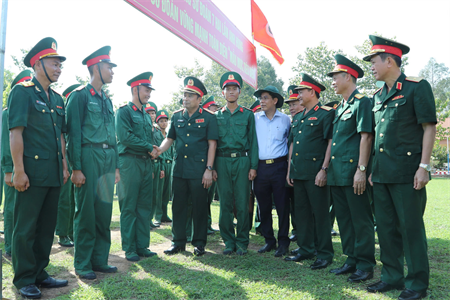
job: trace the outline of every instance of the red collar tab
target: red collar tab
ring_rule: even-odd
[[[244,112],[244,111],[243,107],[240,107],[240,112]]]
[[[317,104],[314,108],[314,111],[316,111],[320,108],[319,107]]]
[[[401,59],[402,55],[402,50],[396,47],[389,46],[385,45],[374,45],[373,44],[371,53],[378,53],[376,54],[383,53],[387,53],[396,55],[400,57]]]
[[[340,71],[345,72],[355,77],[356,78],[358,78],[358,72],[352,68],[349,67],[345,65],[339,64],[338,63],[335,67],[335,70],[339,70]]]
[[[254,114],[256,111],[257,110],[261,108],[261,105],[259,105],[255,106],[252,110]]]
[[[90,90],[91,95],[94,96],[96,93],[92,87]]]
[[[318,93],[320,94],[321,90],[319,87],[309,82],[303,81],[299,84],[301,85],[308,86],[310,87]]]
[[[202,114],[203,110],[202,108],[199,108],[199,113]]]
[[[30,65],[33,67],[36,61],[48,56],[53,55],[58,55],[55,49],[49,48],[51,49],[45,49],[39,52],[34,56],[30,59]]]
[[[401,90],[402,88],[402,83],[401,82],[397,82],[396,88],[397,90]]]
[[[143,80],[138,80],[132,83],[131,82],[131,86],[130,84],[131,88],[138,86],[145,83],[147,84],[151,84],[151,81],[147,79],[141,79]]]
[[[91,59],[86,62],[87,67],[89,67],[97,63],[101,62],[106,59],[110,60],[110,56],[108,55],[102,55],[95,57]]]
[[[136,106],[134,104],[132,107],[134,111],[137,111],[138,110]]]

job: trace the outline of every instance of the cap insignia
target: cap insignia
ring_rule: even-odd
[[[228,77],[229,80],[234,80],[234,78],[235,80],[234,75],[230,74]]]
[[[57,50],[55,42],[52,42],[52,44],[51,48],[56,51]]]
[[[188,82],[189,87],[190,86],[193,86],[194,84],[194,82],[191,78]]]

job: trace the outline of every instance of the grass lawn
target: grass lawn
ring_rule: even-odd
[[[119,268],[119,273],[105,275],[97,272],[98,278],[93,281],[79,280],[75,275],[73,265],[73,249],[61,248],[55,239],[50,263],[47,270],[53,277],[69,279],[69,286],[58,289],[43,289],[43,299],[228,299],[396,299],[400,292],[393,291],[382,294],[370,294],[364,290],[367,285],[379,280],[381,265],[379,261],[379,245],[375,244],[377,262],[374,279],[367,283],[353,284],[346,282],[347,275],[337,276],[328,272],[329,268],[325,270],[312,271],[309,267],[312,261],[301,263],[286,262],[273,256],[274,252],[259,255],[257,251],[264,243],[264,238],[255,235],[254,228],[250,234],[249,254],[243,257],[221,255],[224,247],[218,232],[208,237],[207,254],[199,258],[192,256],[193,246],[188,246],[186,252],[172,256],[163,255],[163,251],[169,247],[171,237],[170,224],[151,231],[151,242],[150,249],[159,253],[157,257],[144,259],[136,263],[127,262],[121,249],[119,225],[119,207],[115,200],[112,224],[112,244],[109,263]],[[433,179],[428,186],[428,200],[425,218],[428,241],[431,275],[428,299],[450,299],[450,179]],[[12,284],[13,273],[10,259],[3,258],[3,297],[11,299],[21,298]],[[346,259],[343,255],[339,236],[333,238],[335,256],[332,267],[341,266]],[[219,202],[212,202],[213,227],[218,228]],[[3,236],[0,236],[0,245],[3,249]],[[294,249],[298,245],[292,244],[290,248]],[[278,219],[274,216],[275,226]]]

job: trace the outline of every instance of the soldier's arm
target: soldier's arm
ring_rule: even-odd
[[[2,171],[5,173],[12,173],[13,169],[13,164],[11,154],[9,138],[8,121],[8,110],[4,110],[2,114],[2,125],[1,142],[2,146],[1,157],[1,163]]]
[[[81,157],[82,135],[82,125],[84,118],[86,101],[86,97],[83,91],[77,91],[71,93],[68,98],[67,111],[66,115],[67,117],[67,137],[69,148],[70,155],[69,160],[70,158],[69,164],[70,163],[74,171],[81,170]]]
[[[151,152],[153,149],[153,145],[149,142],[135,135],[131,123],[131,117],[125,107],[119,109],[116,113],[116,132],[118,141],[125,146],[136,151],[141,152]]]
[[[248,135],[249,133],[250,149],[249,153],[250,159],[250,168],[257,171],[258,167],[259,157],[258,144],[256,132],[255,119],[252,113],[249,118],[249,130]]]
[[[421,163],[429,165],[430,161],[431,153],[434,145],[436,133],[436,123],[422,123],[423,130],[424,130],[422,142],[422,150]],[[416,172],[414,179],[414,189],[418,190],[422,189],[428,183],[430,179],[428,171],[423,168],[419,166],[418,170]]]

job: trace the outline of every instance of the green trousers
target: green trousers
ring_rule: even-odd
[[[369,199],[367,191],[360,195],[354,194],[354,188],[350,186],[331,186],[331,194],[334,200],[334,205],[342,243],[343,253],[347,255],[346,264],[354,266],[359,270],[367,272],[372,272],[376,263],[375,258],[375,242],[372,213]]]
[[[73,238],[73,224],[75,209],[74,189],[74,185],[70,179],[61,187],[59,202],[58,205],[58,211],[56,228],[55,233],[56,235],[61,237],[66,236]]]
[[[145,249],[149,248],[150,242],[150,230],[149,221],[151,209],[151,204],[153,196],[152,171],[152,163],[150,159],[137,158],[123,155],[119,157],[121,167],[120,171],[121,179],[118,184],[119,188],[118,194],[120,211],[120,226],[122,245],[122,249],[126,252],[135,252],[140,249]]]
[[[15,191],[14,218],[13,216],[14,228],[12,238],[12,262],[14,273],[13,284],[19,289],[30,284],[38,284],[49,277],[48,273],[44,270],[50,262],[50,254],[53,241],[57,215],[58,202],[60,191],[60,187],[42,187],[30,186],[26,191],[22,192]]]
[[[211,210],[211,206],[212,202],[214,199],[215,194],[217,190],[217,182],[213,181],[212,185],[211,186],[208,191],[208,228],[211,228],[212,223]]]
[[[81,158],[82,171],[87,181],[79,188],[75,187],[74,241],[75,246],[74,259],[74,267],[78,274],[83,275],[92,271],[92,267],[101,267],[107,265],[111,242],[110,227],[112,214],[115,173],[116,166],[114,149],[104,149],[87,147],[83,147],[81,153]]]
[[[247,250],[249,242],[249,208],[250,182],[248,178],[250,167],[250,159],[247,157],[230,158],[226,157],[216,157],[216,168],[218,176],[217,180],[220,203],[220,210],[219,223],[220,233],[227,249],[240,249]],[[236,209],[236,218],[237,220],[236,233],[233,224],[234,216],[233,212],[234,206]]]
[[[14,214],[15,192],[15,188],[11,187],[4,183],[4,189],[3,187],[4,195],[3,201],[4,205],[4,209],[3,213],[4,221],[4,234],[5,252],[11,254],[12,239],[12,235],[14,227]]]
[[[300,248],[299,253],[304,256],[314,256],[314,250],[317,250],[317,258],[332,262],[334,253],[331,236],[331,229],[329,211],[329,186],[321,187],[316,186],[314,180],[294,180],[295,209],[295,213],[297,228],[297,243]],[[316,246],[314,240],[315,233],[317,238],[317,244]]]
[[[173,177],[173,195],[174,193],[172,204],[172,228],[173,244],[182,247],[186,245],[186,235],[188,218],[189,196],[192,201],[192,245],[196,247],[199,246],[205,246],[207,241],[207,197],[208,189],[203,188],[202,179],[184,179],[177,177]]]
[[[155,203],[155,221],[160,222],[169,218],[167,214],[167,207],[170,199],[172,195],[172,175],[173,165],[171,160],[162,160],[160,166],[160,170],[164,170],[165,176],[159,183],[159,190],[157,196],[157,200]]]
[[[160,173],[162,169],[161,159],[159,158],[160,159],[153,160],[153,181],[152,179],[153,185],[153,195],[151,204],[151,208],[150,221],[154,219],[156,215],[157,207],[162,205],[161,196],[160,189],[161,191],[161,183],[162,185],[164,179],[160,179]]]
[[[392,285],[399,285],[404,283],[406,288],[419,292],[423,292],[428,289],[429,281],[429,264],[427,252],[427,241],[423,217],[425,210],[427,197],[425,188],[418,191],[414,189],[412,183],[404,184],[386,184],[374,183],[373,189],[374,195],[375,213],[377,220],[377,230],[380,246],[380,259],[383,264],[381,275],[381,280]],[[406,279],[404,275],[404,263],[405,259],[408,269],[408,273]]]

